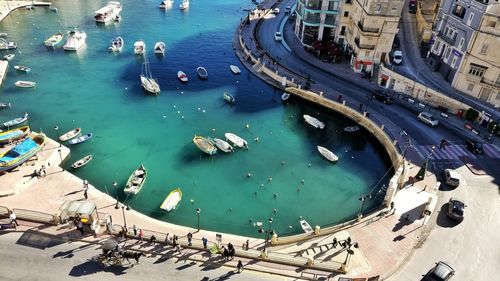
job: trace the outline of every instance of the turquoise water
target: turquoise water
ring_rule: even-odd
[[[15,11],[0,24],[0,32],[8,32],[10,41],[16,41],[19,46],[0,94],[0,102],[12,102],[12,109],[0,111],[2,122],[29,112],[33,130],[42,130],[52,138],[75,127],[82,127],[84,133],[93,132],[96,136],[86,143],[72,147],[72,154],[65,167],[89,153],[94,156],[92,162],[74,173],[79,177],[87,179],[96,187],[147,215],[181,225],[197,226],[196,208],[201,208],[200,223],[203,229],[257,236],[257,228],[252,224],[273,217],[273,228],[280,236],[301,232],[298,220],[301,215],[312,225],[328,225],[355,217],[360,207],[358,197],[371,191],[390,167],[387,157],[378,143],[364,131],[354,135],[343,132],[343,128],[353,124],[342,117],[301,102],[281,103],[280,93],[247,72],[234,55],[231,44],[232,36],[251,1],[224,0],[191,1],[190,11],[181,12],[176,2],[173,9],[165,11],[157,8],[160,1],[142,1],[123,1],[122,21],[104,26],[94,23],[93,12],[104,5],[106,1],[53,1],[60,11],[56,14],[41,6],[31,11],[23,9]],[[233,132],[249,141],[249,150],[238,150],[232,154],[219,153],[212,157],[205,155],[192,144],[194,134],[222,138],[225,132]],[[71,25],[87,31],[87,45],[77,53],[64,52],[61,47],[49,51],[43,44],[45,38],[58,31],[67,31]],[[139,39],[145,39],[154,78],[158,78],[162,91],[158,97],[145,95],[139,83],[142,60],[133,55],[133,43]],[[144,163],[149,173],[146,184],[137,196],[126,197],[122,189],[129,175],[140,163]],[[182,188],[183,200],[175,211],[166,214],[158,207],[174,187]],[[328,147],[340,157],[339,164],[331,165],[316,151],[316,144]],[[326,130],[320,131],[305,124],[301,116],[305,113],[316,116],[326,124]],[[124,51],[116,56],[107,52],[110,41],[120,35],[125,39]],[[154,56],[152,49],[156,41],[166,41],[168,51],[163,59]],[[30,80],[38,82],[36,89],[20,89],[13,86],[16,80]],[[194,69],[202,64],[209,72],[209,81],[199,80]],[[233,107],[222,100],[223,91],[230,91],[237,101]],[[191,81],[181,85],[176,76],[177,70],[185,71]],[[33,69],[29,74],[14,71],[13,65],[27,65]],[[243,72],[237,76],[230,73],[229,64],[239,65]],[[369,210],[380,202],[368,200],[363,210]],[[53,131],[56,124],[60,132]]]

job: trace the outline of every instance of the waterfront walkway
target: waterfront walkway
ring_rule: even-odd
[[[16,9],[21,8],[32,5],[35,6],[49,6],[52,4],[48,2],[32,1],[0,1],[0,21],[1,21],[7,17],[10,13]]]

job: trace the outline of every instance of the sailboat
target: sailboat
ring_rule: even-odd
[[[142,72],[140,76],[141,84],[144,89],[148,92],[155,95],[159,95],[160,91],[160,88],[158,82],[153,78],[147,57],[147,55],[144,56],[145,60],[143,64],[142,71]]]

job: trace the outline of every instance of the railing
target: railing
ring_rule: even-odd
[[[445,34],[443,33],[445,32],[441,31],[438,34],[438,36],[444,40],[446,42],[451,45],[454,45],[456,43],[456,39],[452,38],[451,38]]]
[[[312,23],[317,24],[321,23],[321,18],[320,14],[318,14],[306,12],[303,18],[303,21],[307,23]]]
[[[483,77],[481,78],[481,82],[486,84],[498,87],[500,87],[500,79],[498,79],[495,81],[487,79]]]
[[[22,209],[15,208],[11,210],[16,214],[17,219],[22,220],[35,222],[42,223],[47,223],[55,225],[59,224],[59,217],[56,215],[46,213],[37,211]],[[4,206],[0,206],[0,217],[9,217],[10,213],[9,208]]]
[[[379,33],[380,29],[378,28],[374,28],[364,27],[362,23],[359,20],[358,22],[358,26],[362,32],[373,33]]]
[[[375,45],[372,45],[360,44],[360,40],[359,37],[354,39],[355,44],[359,47],[357,48],[364,49],[373,50],[375,49]]]

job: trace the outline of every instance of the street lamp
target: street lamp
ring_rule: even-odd
[[[197,227],[199,233],[200,230],[200,214],[201,210],[200,208],[196,208],[197,218]]]
[[[127,226],[125,214],[125,205],[121,204],[122,213],[124,222],[124,226],[126,230],[127,228]],[[127,204],[126,209],[127,211],[131,209],[130,208]]]
[[[352,242],[351,238],[349,236],[344,242],[340,242],[340,245],[347,249],[347,254],[345,259],[341,266],[341,268],[343,271],[347,271],[348,267],[349,259],[350,261],[350,256],[354,254],[354,251],[350,247],[359,248],[359,246],[358,242]]]
[[[62,152],[60,148],[57,150],[60,157],[60,162],[61,160],[60,164],[62,169],[62,171],[64,171],[63,162],[62,156],[61,154]]]
[[[430,157],[433,153],[435,149],[435,146],[432,146],[432,150],[431,151],[427,156],[424,164],[419,171],[416,176],[417,179],[419,180],[423,180],[425,177],[427,169],[428,163]]]
[[[58,132],[59,128],[56,124],[54,127],[54,129],[56,133],[57,140],[55,141],[59,142],[59,147],[60,147],[62,146],[60,142],[59,141],[59,136]]]
[[[269,221],[268,228],[266,235],[266,240],[264,246],[263,252],[266,253],[266,250],[269,239],[271,228],[271,227],[273,220],[272,218],[269,218],[268,223]]]
[[[405,157],[408,149],[409,148],[413,145],[411,145],[411,140],[412,139],[408,138],[407,144],[403,152],[402,159],[403,157],[403,171],[402,171],[404,174],[406,163]]]
[[[372,198],[371,194],[367,195],[362,195],[359,199],[361,202],[360,210],[358,214],[358,222],[363,216],[363,214],[362,213],[365,202],[367,200]]]

